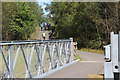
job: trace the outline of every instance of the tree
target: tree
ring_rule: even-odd
[[[8,3],[6,2],[4,3],[3,4],[3,20],[2,24],[3,32],[3,40],[24,40],[28,39],[35,30],[35,27],[40,23],[42,19],[41,20],[42,10],[41,8],[37,3],[33,2],[35,3],[25,2],[12,2]]]
[[[47,7],[50,9],[50,16],[52,13],[53,17],[50,19],[52,19],[55,25],[56,29],[56,34],[57,38],[66,38],[73,37],[75,41],[79,41],[78,42],[79,47],[98,48],[102,48],[102,46],[110,42],[109,36],[111,31],[117,32],[119,29],[118,25],[119,21],[118,16],[118,3],[84,3],[80,2],[76,3],[70,2],[72,3],[61,3],[63,2],[55,3],[53,2],[52,4]]]

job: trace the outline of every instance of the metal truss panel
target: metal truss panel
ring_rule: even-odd
[[[50,72],[52,70],[71,62],[72,60],[72,46],[73,38],[66,40],[55,40],[37,41],[20,41],[4,42],[0,42],[0,56],[1,54],[5,65],[4,75],[1,77],[6,78],[30,78],[41,75],[49,71]],[[18,72],[15,70],[21,71],[17,73]]]

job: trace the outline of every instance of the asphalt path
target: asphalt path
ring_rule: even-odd
[[[51,31],[39,31],[37,38],[37,40],[44,40],[42,36],[42,33],[46,33],[46,37],[45,40],[49,40],[49,36]]]
[[[104,66],[103,68],[104,64],[104,55],[103,54],[93,53],[81,51],[77,51],[77,53],[82,59],[82,60],[65,68],[63,68],[63,69],[56,72],[45,77],[46,78],[88,78],[89,75],[98,75],[104,72],[103,71]]]

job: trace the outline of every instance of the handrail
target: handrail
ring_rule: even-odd
[[[68,39],[64,40],[40,40],[28,41],[4,41],[2,42],[1,40],[0,45],[11,45],[24,44],[29,44],[42,43],[47,43],[60,42],[70,42],[72,40],[66,40]]]

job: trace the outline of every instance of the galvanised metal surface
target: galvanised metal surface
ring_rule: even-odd
[[[2,78],[32,78],[36,76],[38,76],[42,74],[47,72],[64,65],[71,62],[72,60],[72,46],[73,38],[71,38],[67,40],[54,40],[36,41],[12,41],[6,42],[8,41],[0,42],[0,55],[1,55],[0,59],[2,66],[0,71],[2,74]],[[2,61],[1,59],[2,57]]]
[[[120,32],[119,31],[118,40],[118,66],[120,67]],[[119,68],[118,69],[120,73],[120,68]]]
[[[105,80],[108,80],[109,78],[113,78],[113,80],[119,80],[116,76],[117,74],[118,76],[120,72],[119,68],[120,70],[119,60],[120,62],[120,31],[119,34],[115,34],[114,32],[111,32],[111,39],[110,37],[111,41],[111,44],[103,47],[105,47],[105,57],[104,70],[104,74]]]
[[[118,65],[118,34],[114,34],[114,32],[111,32],[111,59],[113,67],[113,72],[118,72],[118,67],[117,69]]]

